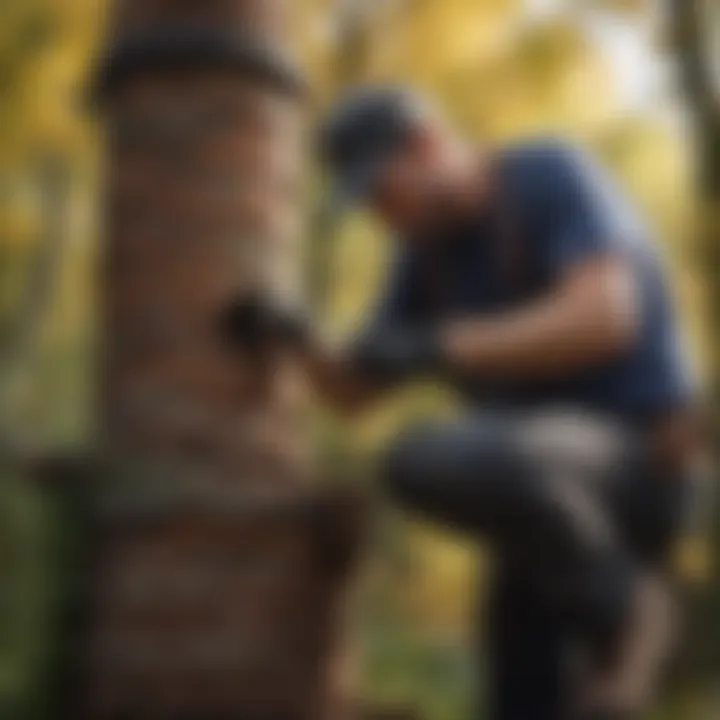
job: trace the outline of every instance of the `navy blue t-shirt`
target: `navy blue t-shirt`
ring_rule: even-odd
[[[511,406],[563,405],[599,411],[629,419],[650,417],[688,404],[694,392],[694,379],[686,361],[666,275],[651,236],[608,175],[585,152],[562,143],[543,141],[518,145],[500,153],[497,162],[499,185],[495,207],[461,230],[450,232],[432,256],[404,242],[374,322],[384,324],[422,321],[432,315],[444,317],[486,315],[524,305],[550,291],[573,266],[610,254],[625,257],[635,275],[640,321],[637,339],[631,350],[603,364],[542,380],[488,381],[470,376],[453,379],[471,403]]]

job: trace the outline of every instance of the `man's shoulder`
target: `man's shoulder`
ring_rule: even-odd
[[[546,187],[549,181],[589,170],[595,163],[591,153],[580,145],[570,140],[557,137],[535,137],[507,145],[498,149],[499,164],[505,175],[524,184],[537,182]]]
[[[635,215],[635,211],[620,183],[609,168],[589,149],[572,141],[555,138],[540,138],[517,143],[502,150],[501,174],[509,191],[515,194],[518,202],[523,203],[529,208],[543,206],[566,210],[570,207],[588,212],[605,215],[609,218]]]
[[[613,173],[592,150],[570,140],[559,138],[535,138],[506,147],[503,152],[506,182],[510,192],[514,192],[517,201],[530,213],[537,211],[536,217],[565,218],[584,227],[586,232],[611,235],[614,243],[637,248],[655,244],[654,233],[641,216],[628,194]]]

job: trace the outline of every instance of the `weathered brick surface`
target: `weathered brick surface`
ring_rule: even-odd
[[[121,713],[143,712],[160,717],[183,717],[188,712],[229,717],[325,718],[322,658],[329,649],[332,587],[318,573],[316,548],[302,518],[253,521],[229,514],[223,519],[203,520],[188,512],[132,529],[122,526],[106,540],[105,560],[96,579],[95,609],[99,620],[86,647],[90,681],[85,701],[91,717],[116,717]]]
[[[111,100],[108,108],[107,235],[103,266],[105,351],[102,401],[103,451],[114,471],[105,481],[96,510],[95,560],[87,605],[89,611],[81,667],[81,715],[91,718],[236,718],[240,720],[338,720],[348,713],[330,680],[345,569],[351,557],[358,522],[351,504],[312,498],[313,469],[307,446],[307,386],[290,352],[280,347],[261,359],[234,357],[218,339],[217,320],[228,302],[255,289],[287,293],[293,285],[302,165],[300,107],[256,81],[229,74],[187,71],[134,77]],[[217,25],[276,37],[282,24],[280,4],[258,0],[138,0],[118,3],[115,33],[176,23],[192,16]]]
[[[218,341],[217,322],[223,308],[235,298],[259,288],[269,292],[286,292],[296,246],[298,209],[293,190],[300,183],[298,109],[271,92],[228,77],[205,82],[202,74],[188,77],[157,77],[129,84],[115,101],[110,133],[113,141],[108,192],[109,240],[106,255],[107,402],[108,438],[114,443],[127,440],[135,451],[168,448],[169,434],[177,433],[176,440],[216,449],[224,462],[247,462],[246,434],[260,431],[264,422],[276,434],[276,420],[282,422],[284,440],[291,445],[303,430],[303,384],[283,355],[256,368],[250,359],[245,366]]]

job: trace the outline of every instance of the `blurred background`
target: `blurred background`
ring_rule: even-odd
[[[647,0],[293,0],[295,46],[315,90],[312,112],[317,115],[343,90],[359,82],[403,82],[430,93],[470,137],[480,142],[502,142],[529,135],[567,135],[591,146],[615,172],[663,239],[697,357],[709,377],[713,373],[713,343],[720,343],[720,328],[712,316],[718,219],[716,175],[695,160],[720,132],[703,114],[718,102],[705,95],[720,88],[720,10],[716,1],[664,3]],[[99,125],[89,106],[87,89],[104,36],[108,0],[2,0],[0,14],[0,446],[82,448],[92,443],[96,261],[101,233],[101,162]],[[359,609],[362,685],[368,697],[417,704],[430,720],[465,719],[477,659],[465,640],[478,612],[474,589],[481,585],[489,562],[457,539],[388,515],[381,523]],[[55,633],[51,608],[60,583],[53,559],[65,532],[56,507],[23,478],[9,452],[0,454],[0,699],[1,717],[11,720],[29,708],[43,718],[41,669]],[[375,296],[387,260],[380,230],[361,214],[326,221],[313,210],[317,199],[308,197],[307,263],[322,262],[315,250],[333,237],[332,272],[308,271],[325,325],[341,334],[352,329]],[[720,667],[713,651],[720,600],[707,612],[717,591],[711,537],[690,538],[678,552],[678,565],[689,589],[703,588],[706,600],[696,606],[701,632],[690,633],[690,641],[711,646],[687,650],[689,660],[669,694],[665,716],[693,720],[720,717]],[[453,399],[438,387],[406,392],[351,428],[320,417],[317,432],[329,462],[351,462],[362,470],[365,457],[410,416],[452,408]],[[706,20],[694,34],[681,25],[682,5],[701,8]],[[694,83],[692,69],[700,58],[714,78],[714,88]]]

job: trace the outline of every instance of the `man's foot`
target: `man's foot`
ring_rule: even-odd
[[[583,685],[575,712],[571,716],[572,720],[590,720],[601,718],[610,720],[631,718],[644,709],[651,701],[656,684],[671,651],[674,639],[674,615],[669,589],[660,577],[648,573],[637,579],[632,603],[624,631],[598,652],[593,660],[587,680]]]

